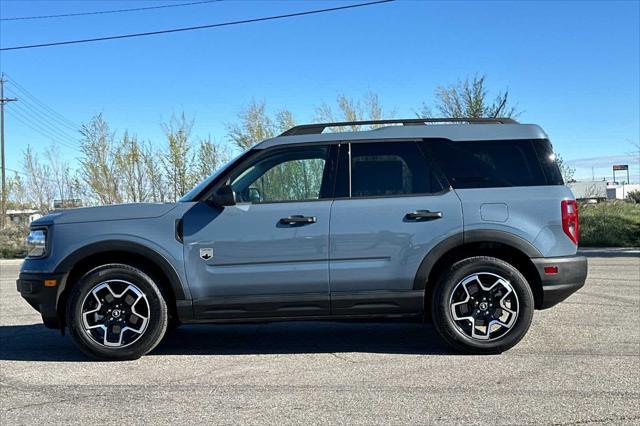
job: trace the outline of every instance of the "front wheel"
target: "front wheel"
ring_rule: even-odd
[[[154,281],[141,270],[124,264],[109,264],[94,269],[85,274],[73,288],[69,298],[67,309],[67,321],[72,339],[80,349],[92,358],[106,360],[127,360],[136,359],[152,350],[161,340],[167,330],[168,316],[167,305]]]
[[[466,353],[485,354],[494,354],[503,352],[514,346],[524,337],[531,323],[534,309],[534,299],[530,286],[522,274],[510,264],[497,258],[487,257],[473,257],[456,262],[438,281],[432,301],[432,312],[434,324],[440,334],[451,346]]]

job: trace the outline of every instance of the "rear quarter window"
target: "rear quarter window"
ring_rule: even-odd
[[[547,140],[534,140],[532,143],[536,151],[539,161],[549,185],[564,185],[564,183],[561,172],[556,162],[556,158],[551,143]]]
[[[550,184],[540,162],[541,156],[547,155],[544,147],[538,152],[534,146],[536,141],[526,140],[469,141],[432,140],[427,142],[427,148],[454,188],[458,189],[527,186],[538,186]]]

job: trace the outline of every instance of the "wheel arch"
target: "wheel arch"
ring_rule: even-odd
[[[430,302],[438,276],[454,263],[465,258],[476,256],[490,256],[506,261],[518,269],[526,278],[534,295],[535,307],[539,308],[542,303],[542,286],[539,274],[530,258],[543,257],[542,253],[530,243],[522,238],[504,231],[477,230],[457,234],[447,238],[435,246],[425,257],[419,267],[414,280],[414,290],[425,290],[425,319],[431,319]]]
[[[148,247],[134,242],[117,240],[93,243],[78,249],[66,257],[56,268],[56,273],[66,273],[66,278],[58,291],[58,297],[56,303],[56,310],[64,328],[64,312],[67,299],[71,289],[83,275],[96,267],[106,264],[115,263],[120,263],[139,268],[154,279],[157,283],[166,300],[171,317],[178,318],[178,310],[181,305],[180,301],[185,301],[187,297],[180,278],[174,267],[163,255]]]

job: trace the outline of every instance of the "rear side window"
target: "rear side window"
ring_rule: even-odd
[[[540,163],[538,154],[531,140],[470,141],[453,142],[444,139],[426,142],[435,160],[442,169],[453,187],[457,189],[548,185],[547,179]]]
[[[388,143],[351,143],[351,197],[391,196],[434,193],[443,189],[431,172],[431,168],[421,150],[415,142],[392,142]]]

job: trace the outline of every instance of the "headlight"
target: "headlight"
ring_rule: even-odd
[[[35,258],[44,257],[47,252],[47,231],[44,229],[39,229],[37,230],[32,230],[29,234],[26,240],[28,253],[28,258]]]

